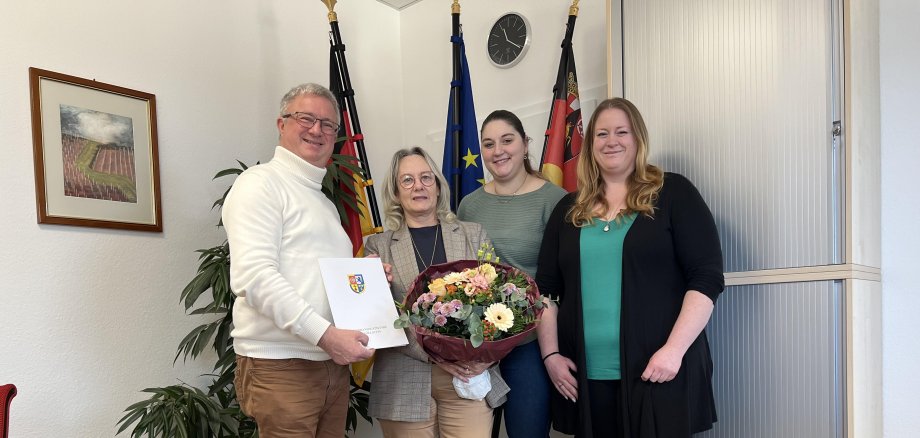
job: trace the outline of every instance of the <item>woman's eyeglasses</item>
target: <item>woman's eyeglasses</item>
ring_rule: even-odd
[[[410,189],[415,186],[416,180],[420,181],[422,185],[428,187],[432,186],[436,182],[436,178],[433,172],[425,172],[420,175],[417,180],[414,176],[408,174],[401,176],[398,181],[400,186],[405,189]]]

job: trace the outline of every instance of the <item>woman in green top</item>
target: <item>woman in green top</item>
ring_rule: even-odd
[[[539,252],[545,225],[555,205],[567,192],[546,180],[532,166],[528,158],[528,143],[530,138],[526,136],[520,119],[509,111],[498,110],[491,113],[483,123],[481,133],[481,147],[483,162],[494,179],[476,191],[464,197],[458,209],[460,220],[480,223],[492,239],[497,255],[505,262],[535,276]],[[541,360],[539,345],[532,340],[519,346],[500,362],[502,375],[511,389],[504,407],[506,428],[509,438],[526,437],[547,437],[549,432],[549,401],[551,386]]]
[[[724,285],[721,248],[714,218],[701,195],[687,178],[648,164],[649,145],[647,128],[637,108],[627,99],[615,98],[601,101],[590,120],[578,162],[578,192],[568,195],[557,205],[547,224],[539,258],[537,282],[542,294],[559,299],[542,315],[540,340],[545,365],[556,389],[551,397],[553,428],[576,437],[690,438],[692,434],[710,429],[717,418],[711,382],[713,367],[705,327]]]

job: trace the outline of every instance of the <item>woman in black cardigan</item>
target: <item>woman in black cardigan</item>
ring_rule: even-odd
[[[578,191],[567,196],[557,205],[547,225],[540,254],[537,281],[542,293],[558,299],[558,307],[550,305],[540,322],[550,328],[539,340],[545,366],[556,389],[552,402],[553,428],[581,437],[688,437],[693,433],[710,429],[716,417],[712,386],[712,361],[704,329],[716,300],[724,287],[721,250],[713,216],[695,187],[684,176],[664,172],[648,163],[648,134],[640,113],[630,101],[619,98],[604,100],[592,115],[578,165]],[[583,282],[605,285],[582,289]]]

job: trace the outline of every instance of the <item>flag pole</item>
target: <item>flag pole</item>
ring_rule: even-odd
[[[547,125],[543,150],[541,157],[540,168],[542,169],[545,159],[546,152],[549,142],[550,131],[553,121],[553,108],[555,104],[555,100],[560,86],[566,87],[565,75],[567,70],[567,54],[566,47],[571,46],[571,42],[579,9],[578,4],[579,0],[574,0],[569,9],[569,12],[565,35],[561,47],[563,48],[559,65],[556,81],[553,88],[553,93],[554,99],[551,103],[550,114]]]
[[[364,171],[363,186],[366,191],[368,204],[367,209],[371,215],[374,228],[382,230],[380,217],[376,199],[373,180],[365,149],[363,136],[357,112],[353,89],[351,83],[345,56],[345,46],[342,41],[337,19],[337,15],[334,10],[336,0],[319,0],[328,7],[328,18],[330,25],[333,48],[340,67],[343,91],[348,108],[347,112],[349,116],[360,166]]]
[[[451,89],[451,100],[453,104],[451,126],[458,127],[461,122],[461,100],[460,91],[461,69],[461,49],[460,44],[455,41],[459,37],[461,32],[460,25],[460,7],[459,0],[454,0],[451,8],[452,22],[452,57],[453,63]],[[454,169],[442,169],[450,174],[451,182],[450,186],[454,188],[451,192],[451,206],[455,208],[459,206],[460,192],[460,173]],[[461,135],[460,129],[453,129],[452,136],[452,153],[454,166],[459,166]]]

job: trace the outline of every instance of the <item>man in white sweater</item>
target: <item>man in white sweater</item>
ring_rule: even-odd
[[[336,208],[321,191],[321,185],[337,134],[340,114],[336,100],[329,90],[317,84],[303,84],[292,89],[283,97],[277,122],[280,142],[271,161],[248,169],[238,177],[226,199],[222,215],[231,251],[231,286],[237,297],[233,310],[234,328],[232,332],[237,359],[235,385],[241,409],[257,421],[261,437],[318,437],[341,438],[344,431],[349,395],[349,374],[347,364],[369,358],[374,351],[366,348],[368,337],[359,331],[337,329],[331,323],[331,313],[317,261],[321,257],[352,257],[352,245],[341,225]]]

